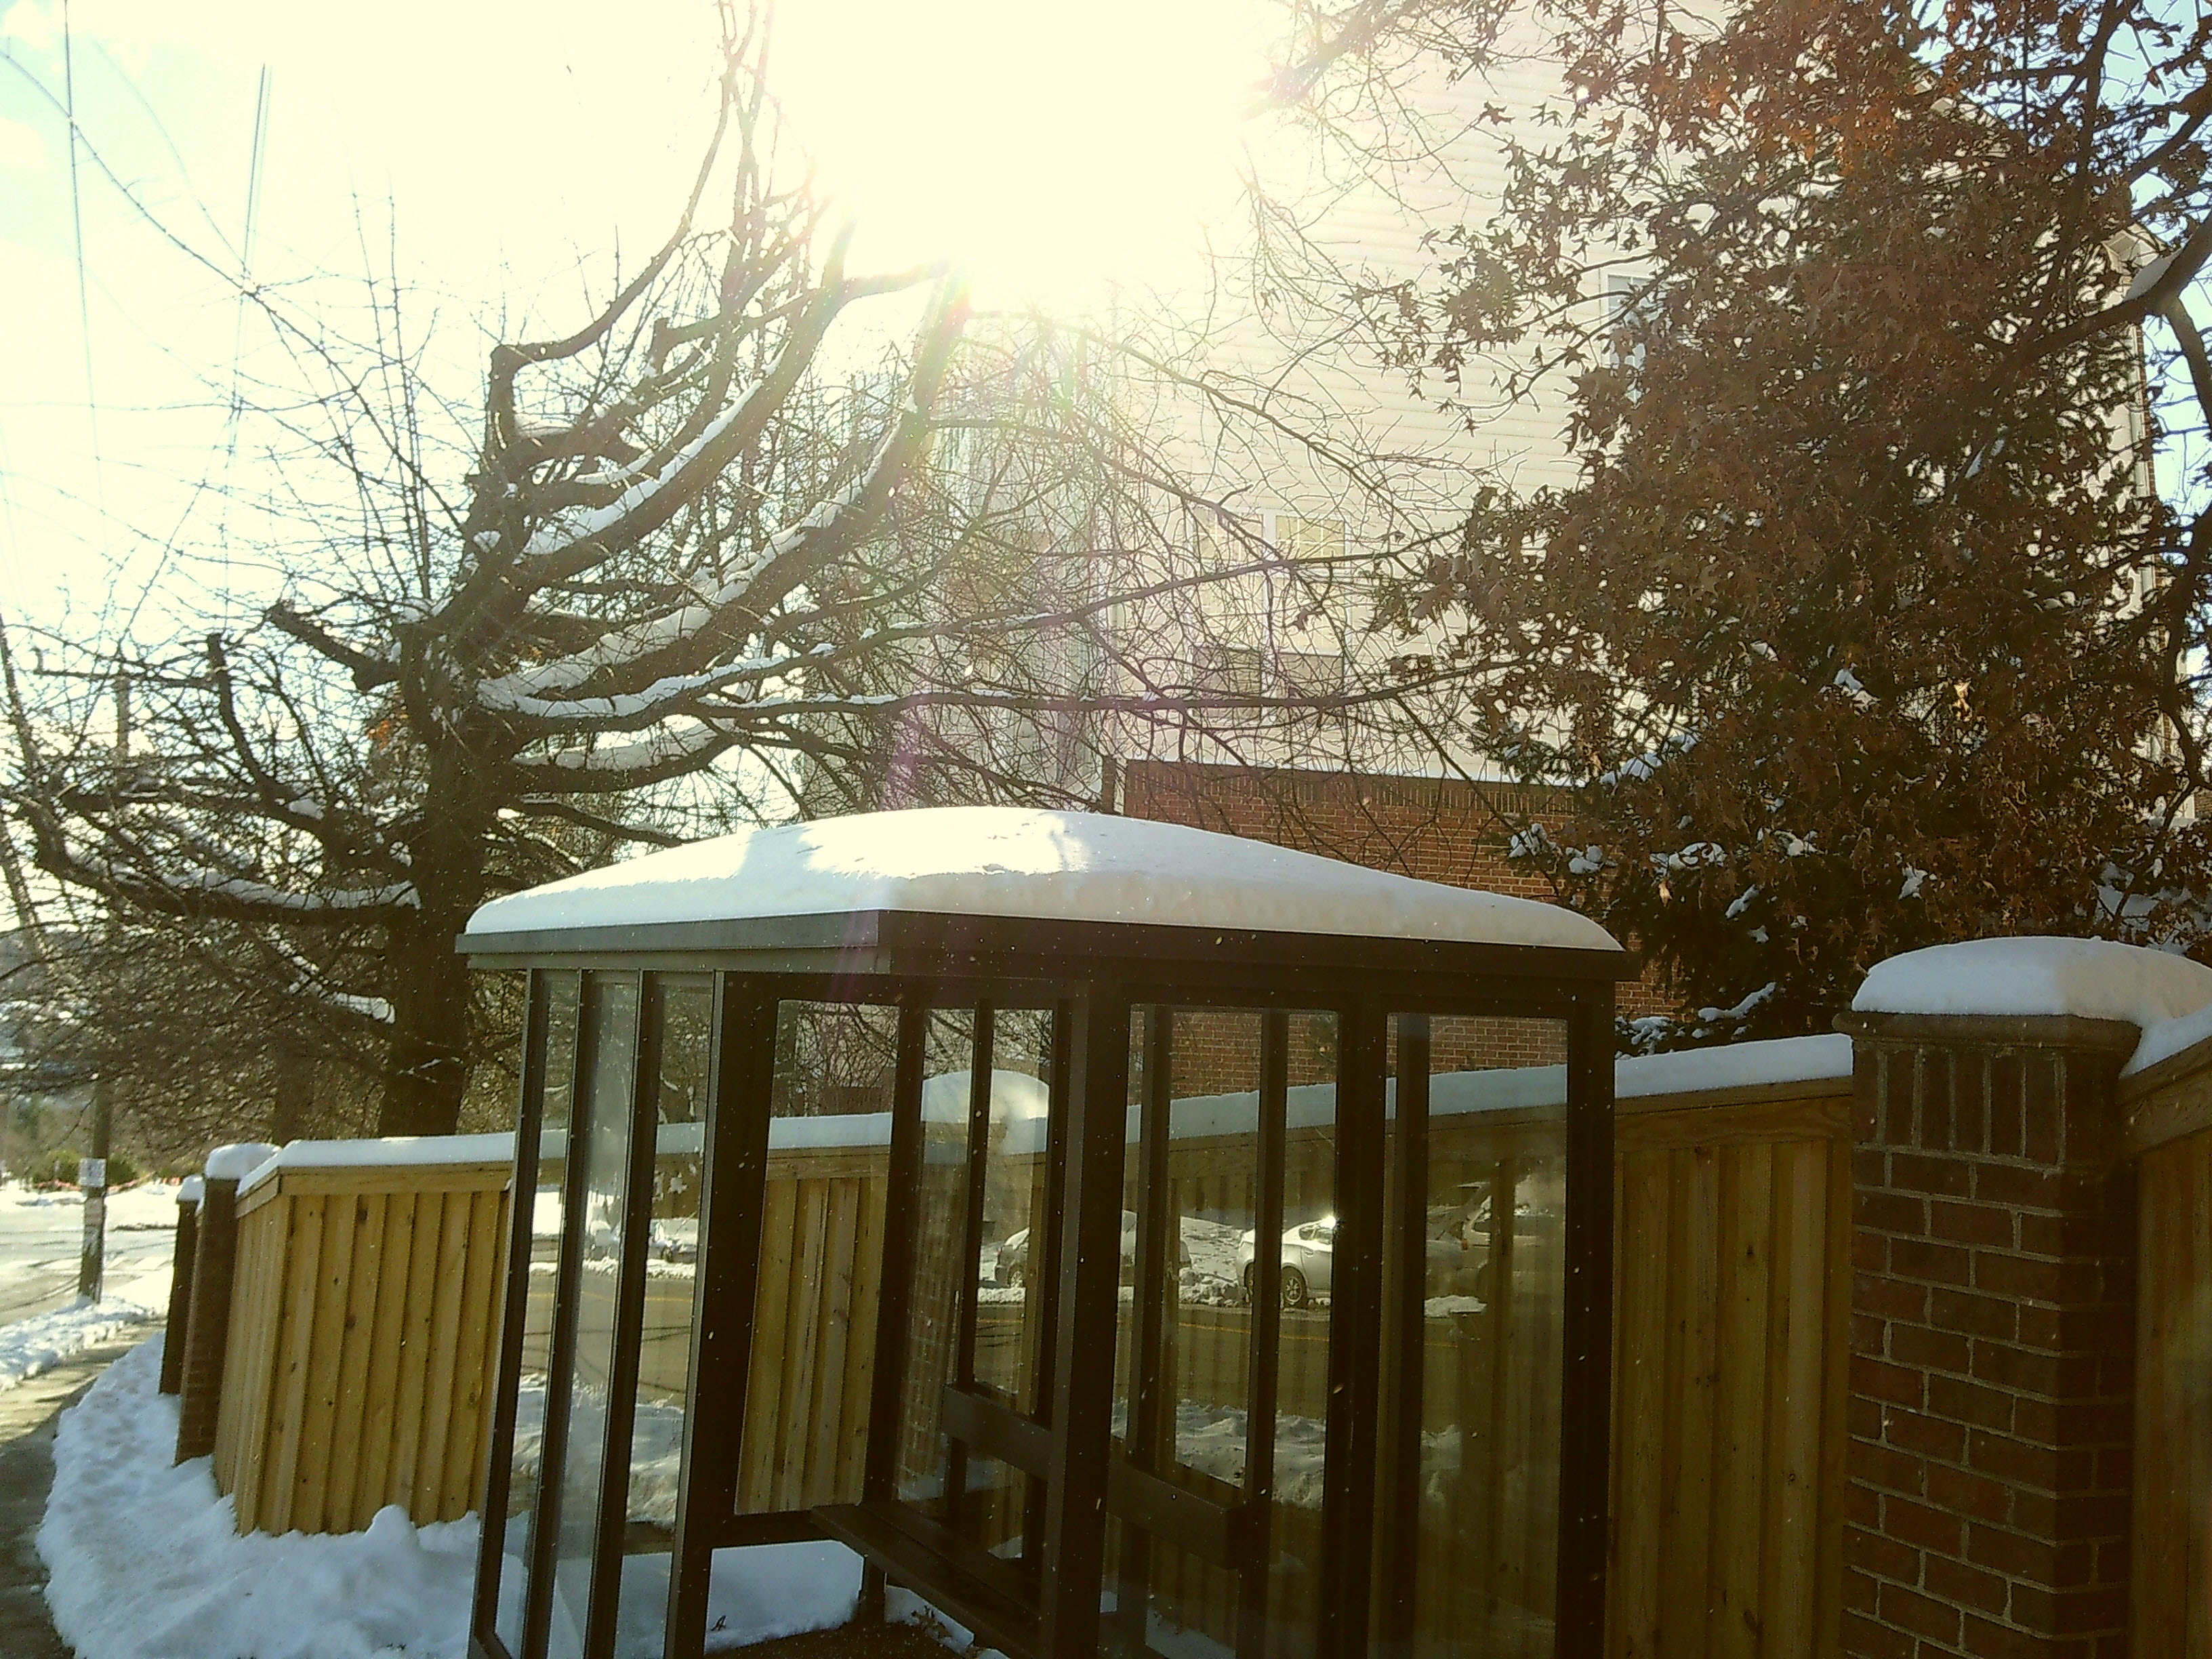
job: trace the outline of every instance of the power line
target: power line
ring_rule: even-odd
[[[101,453],[90,331],[87,269],[78,160],[78,125],[74,98],[73,39],[69,0],[63,0],[61,9],[64,29],[64,106],[68,132],[69,172],[88,416],[94,472],[95,497],[105,517],[104,467]]]
[[[242,384],[243,330],[252,289],[252,268],[272,93],[272,70],[264,64],[259,72],[251,150],[234,325],[231,393],[225,428],[223,471],[216,535],[223,567],[223,603],[228,610],[230,595],[230,543],[228,526],[231,494],[231,477],[243,414]]]

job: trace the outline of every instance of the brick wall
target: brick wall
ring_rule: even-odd
[[[2135,1227],[2132,1165],[2120,1156],[2116,1073],[2138,1036],[2134,1026],[2079,1019],[1950,1019],[1856,1016],[1855,1215],[1844,1652],[1865,1658],[2124,1659],[2127,1640]]]
[[[1462,780],[1132,760],[1122,765],[1119,806],[1127,815],[1193,825],[1449,884],[1556,902],[1557,896],[1540,872],[1508,856],[1508,841],[1515,827],[1531,819],[1557,828],[1565,817],[1556,792],[1511,784],[1474,784]],[[1617,1007],[1627,1018],[1674,1012],[1674,1006],[1649,975],[1616,988]]]

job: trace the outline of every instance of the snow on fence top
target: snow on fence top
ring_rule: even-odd
[[[410,1165],[513,1163],[514,1137],[512,1132],[468,1135],[388,1137],[364,1139],[292,1141],[280,1148],[258,1147],[264,1155],[240,1182],[240,1197],[283,1170],[344,1168],[379,1168]]]
[[[180,1184],[177,1198],[177,1203],[198,1205],[203,1201],[204,1195],[204,1178],[198,1174],[185,1178]]]
[[[1615,1069],[1617,1097],[1630,1098],[1692,1094],[1740,1087],[1833,1079],[1845,1085],[1852,1071],[1850,1038],[1825,1035],[1618,1060]],[[263,1146],[223,1150],[268,1153],[240,1183],[241,1195],[283,1170],[512,1162],[514,1137],[505,1133],[291,1142],[280,1150]],[[1563,1105],[1566,1098],[1565,1067],[1556,1065],[1441,1073],[1431,1079],[1431,1115],[1438,1116]],[[774,1117],[769,1127],[771,1151],[825,1150],[888,1146],[892,1136],[890,1112]],[[1043,1149],[1049,1097],[1046,1084],[1030,1074],[996,1068],[992,1082],[994,1118],[1006,1126],[1001,1152],[1012,1155]],[[1174,1100],[1170,1137],[1178,1139],[1255,1132],[1257,1124],[1258,1093],[1249,1091]],[[931,1076],[923,1085],[923,1116],[929,1121],[960,1122],[967,1115],[970,1074],[963,1070]],[[1336,1085],[1310,1083],[1288,1089],[1288,1127],[1326,1126],[1335,1121]],[[702,1125],[675,1123],[656,1126],[656,1152],[661,1156],[696,1155],[704,1149]],[[566,1151],[565,1132],[548,1130],[543,1152],[555,1158]],[[1139,1139],[1139,1115],[1128,1114],[1127,1139]],[[1388,1085],[1386,1111],[1395,1115],[1395,1080]]]
[[[2122,1076],[2136,1073],[2212,1036],[2212,1004],[2194,1012],[2145,1027],[2138,1046],[2123,1070]]]
[[[1598,924],[1553,905],[1482,891],[1453,888],[1186,826],[1108,815],[976,805],[869,813],[740,833],[651,854],[489,902],[473,914],[466,931],[471,938],[582,928],[887,911],[1135,923],[1315,934],[1613,950],[1619,945]]]
[[[238,1143],[217,1146],[209,1153],[204,1166],[205,1179],[241,1181],[252,1175],[261,1164],[276,1152],[278,1148],[265,1143]]]
[[[2070,1016],[2127,1021],[2144,1029],[2212,1006],[2212,969],[2171,953],[2105,940],[2029,937],[1992,939],[1931,947],[1890,958],[1871,970],[1851,1005],[1858,1012],[1961,1016]]]
[[[1847,1091],[1852,1069],[1850,1038],[1834,1034],[1742,1043],[1723,1048],[1616,1060],[1615,1095],[1623,1099],[1685,1095],[1757,1085],[1832,1080]],[[1429,1114],[1432,1119],[1461,1115],[1565,1106],[1567,1098],[1566,1067],[1554,1065],[1443,1073],[1430,1078]],[[1170,1140],[1256,1133],[1259,1100],[1255,1090],[1176,1099],[1171,1103]],[[1291,1129],[1333,1125],[1337,1116],[1334,1084],[1292,1085],[1287,1091],[1286,1127]],[[1042,1150],[1044,1125],[1014,1125],[1003,1147],[1009,1153]],[[1396,1115],[1396,1079],[1386,1082],[1386,1118]],[[1131,1144],[1139,1139],[1139,1112],[1129,1110],[1125,1134]]]

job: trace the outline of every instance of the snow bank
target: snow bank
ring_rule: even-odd
[[[478,1534],[477,1519],[415,1527],[397,1506],[380,1510],[366,1533],[237,1536],[232,1501],[216,1493],[209,1458],[172,1466],[178,1405],[157,1393],[161,1343],[157,1337],[118,1360],[61,1420],[55,1443],[56,1480],[36,1548],[51,1577],[46,1593],[58,1631],[82,1659],[365,1659],[404,1654],[406,1659],[464,1659]],[[807,1543],[715,1553],[709,1599],[710,1650],[840,1623],[849,1618],[860,1583],[859,1559],[838,1545]],[[665,1558],[629,1557],[623,1568],[625,1604],[665,1598]],[[634,1637],[621,1659],[641,1648]]]
[[[282,1170],[290,1169],[372,1168],[424,1164],[513,1164],[514,1138],[512,1132],[468,1135],[392,1137],[291,1141],[280,1149],[266,1148],[266,1155],[240,1181],[240,1197]]]
[[[7,1391],[64,1362],[85,1349],[103,1343],[137,1326],[162,1321],[165,1313],[137,1300],[117,1297],[96,1302],[81,1300],[72,1305],[0,1326],[0,1392]]]
[[[2002,938],[1931,947],[1887,959],[1871,970],[1851,1005],[1855,1011],[1936,1015],[2072,1016],[2124,1021],[2146,1028],[2212,1006],[2212,969],[2178,955],[2111,941],[2056,938]]]
[[[120,1359],[61,1420],[55,1443],[55,1482],[36,1546],[51,1577],[46,1593],[58,1632],[82,1659],[356,1659],[399,1648],[418,1659],[463,1659],[477,1531],[473,1521],[416,1528],[396,1507],[380,1512],[368,1532],[338,1536],[236,1534],[231,1501],[217,1496],[207,1457],[173,1467],[177,1403],[156,1393],[161,1343],[156,1338]]]
[[[1595,922],[1557,906],[1482,891],[1457,889],[1190,827],[1109,815],[981,806],[933,808],[859,815],[749,831],[663,851],[493,901],[477,910],[465,930],[470,939],[549,930],[841,914],[876,910],[1173,925],[1183,927],[1617,950],[1616,941]]]

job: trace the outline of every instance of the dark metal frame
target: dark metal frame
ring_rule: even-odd
[[[1258,1238],[1280,1235],[1289,1012],[1334,1012],[1339,1022],[1335,1251],[1319,1659],[1402,1650],[1411,1617],[1425,1208],[1426,1014],[1559,1018],[1569,1028],[1564,1351],[1556,1651],[1565,1659],[1597,1655],[1602,1635],[1611,1296],[1611,987],[1633,968],[1621,953],[873,911],[838,915],[467,939],[477,966],[532,969],[501,1374],[484,1515],[496,1517],[507,1503],[543,1096],[547,972],[574,969],[639,975],[626,1231],[586,1656],[600,1659],[612,1645],[623,1505],[642,1306],[653,1142],[659,973],[714,971],[714,1018],[690,1364],[675,1536],[666,1631],[668,1659],[696,1659],[705,1639],[707,1577],[716,1547],[837,1535],[1020,1659],[1087,1659],[1097,1651],[1109,1517],[1243,1571],[1237,1659],[1256,1659],[1267,1648],[1264,1558],[1271,1491],[1280,1251],[1255,1250],[1248,1476],[1241,1504],[1215,1504],[1110,1454],[1115,1327],[1132,1010],[1151,1006],[1159,1056],[1172,1007],[1255,1008],[1262,1023]],[[840,1511],[738,1516],[735,1501],[765,1185],[776,1008],[795,1000],[896,1006],[900,1020],[884,1261],[909,1265],[883,1278],[864,1502]],[[963,1252],[971,1265],[980,1241],[980,1184],[994,1008],[1053,1007],[1048,1226],[1030,1241],[1030,1283],[1044,1295],[1035,1413],[1015,1412],[973,1387],[974,1290],[964,1287],[945,1427],[961,1449],[998,1458],[1030,1476],[1022,1563],[1001,1562],[897,1504],[893,1487],[909,1304],[925,1019],[932,1007],[977,1012]],[[562,1237],[537,1517],[532,1524],[525,1655],[544,1652],[574,1361],[579,1228]],[[1167,1147],[1164,1110],[1142,1143],[1139,1284],[1160,1283],[1159,1182]],[[574,1218],[588,1158],[576,1127],[592,1067],[588,981],[581,981],[566,1194]],[[493,1632],[502,1527],[487,1519],[471,1634],[477,1659],[513,1659]],[[1401,1023],[1397,1131],[1385,1128],[1385,1055],[1391,1018]],[[1133,1420],[1149,1423],[1165,1407],[1158,1375],[1133,1375]],[[1157,1358],[1163,1315],[1140,1297],[1139,1358]],[[1397,1436],[1380,1443],[1385,1401]],[[1122,1565],[1142,1584],[1141,1553]],[[1385,1283],[1393,1255],[1407,1270]]]

